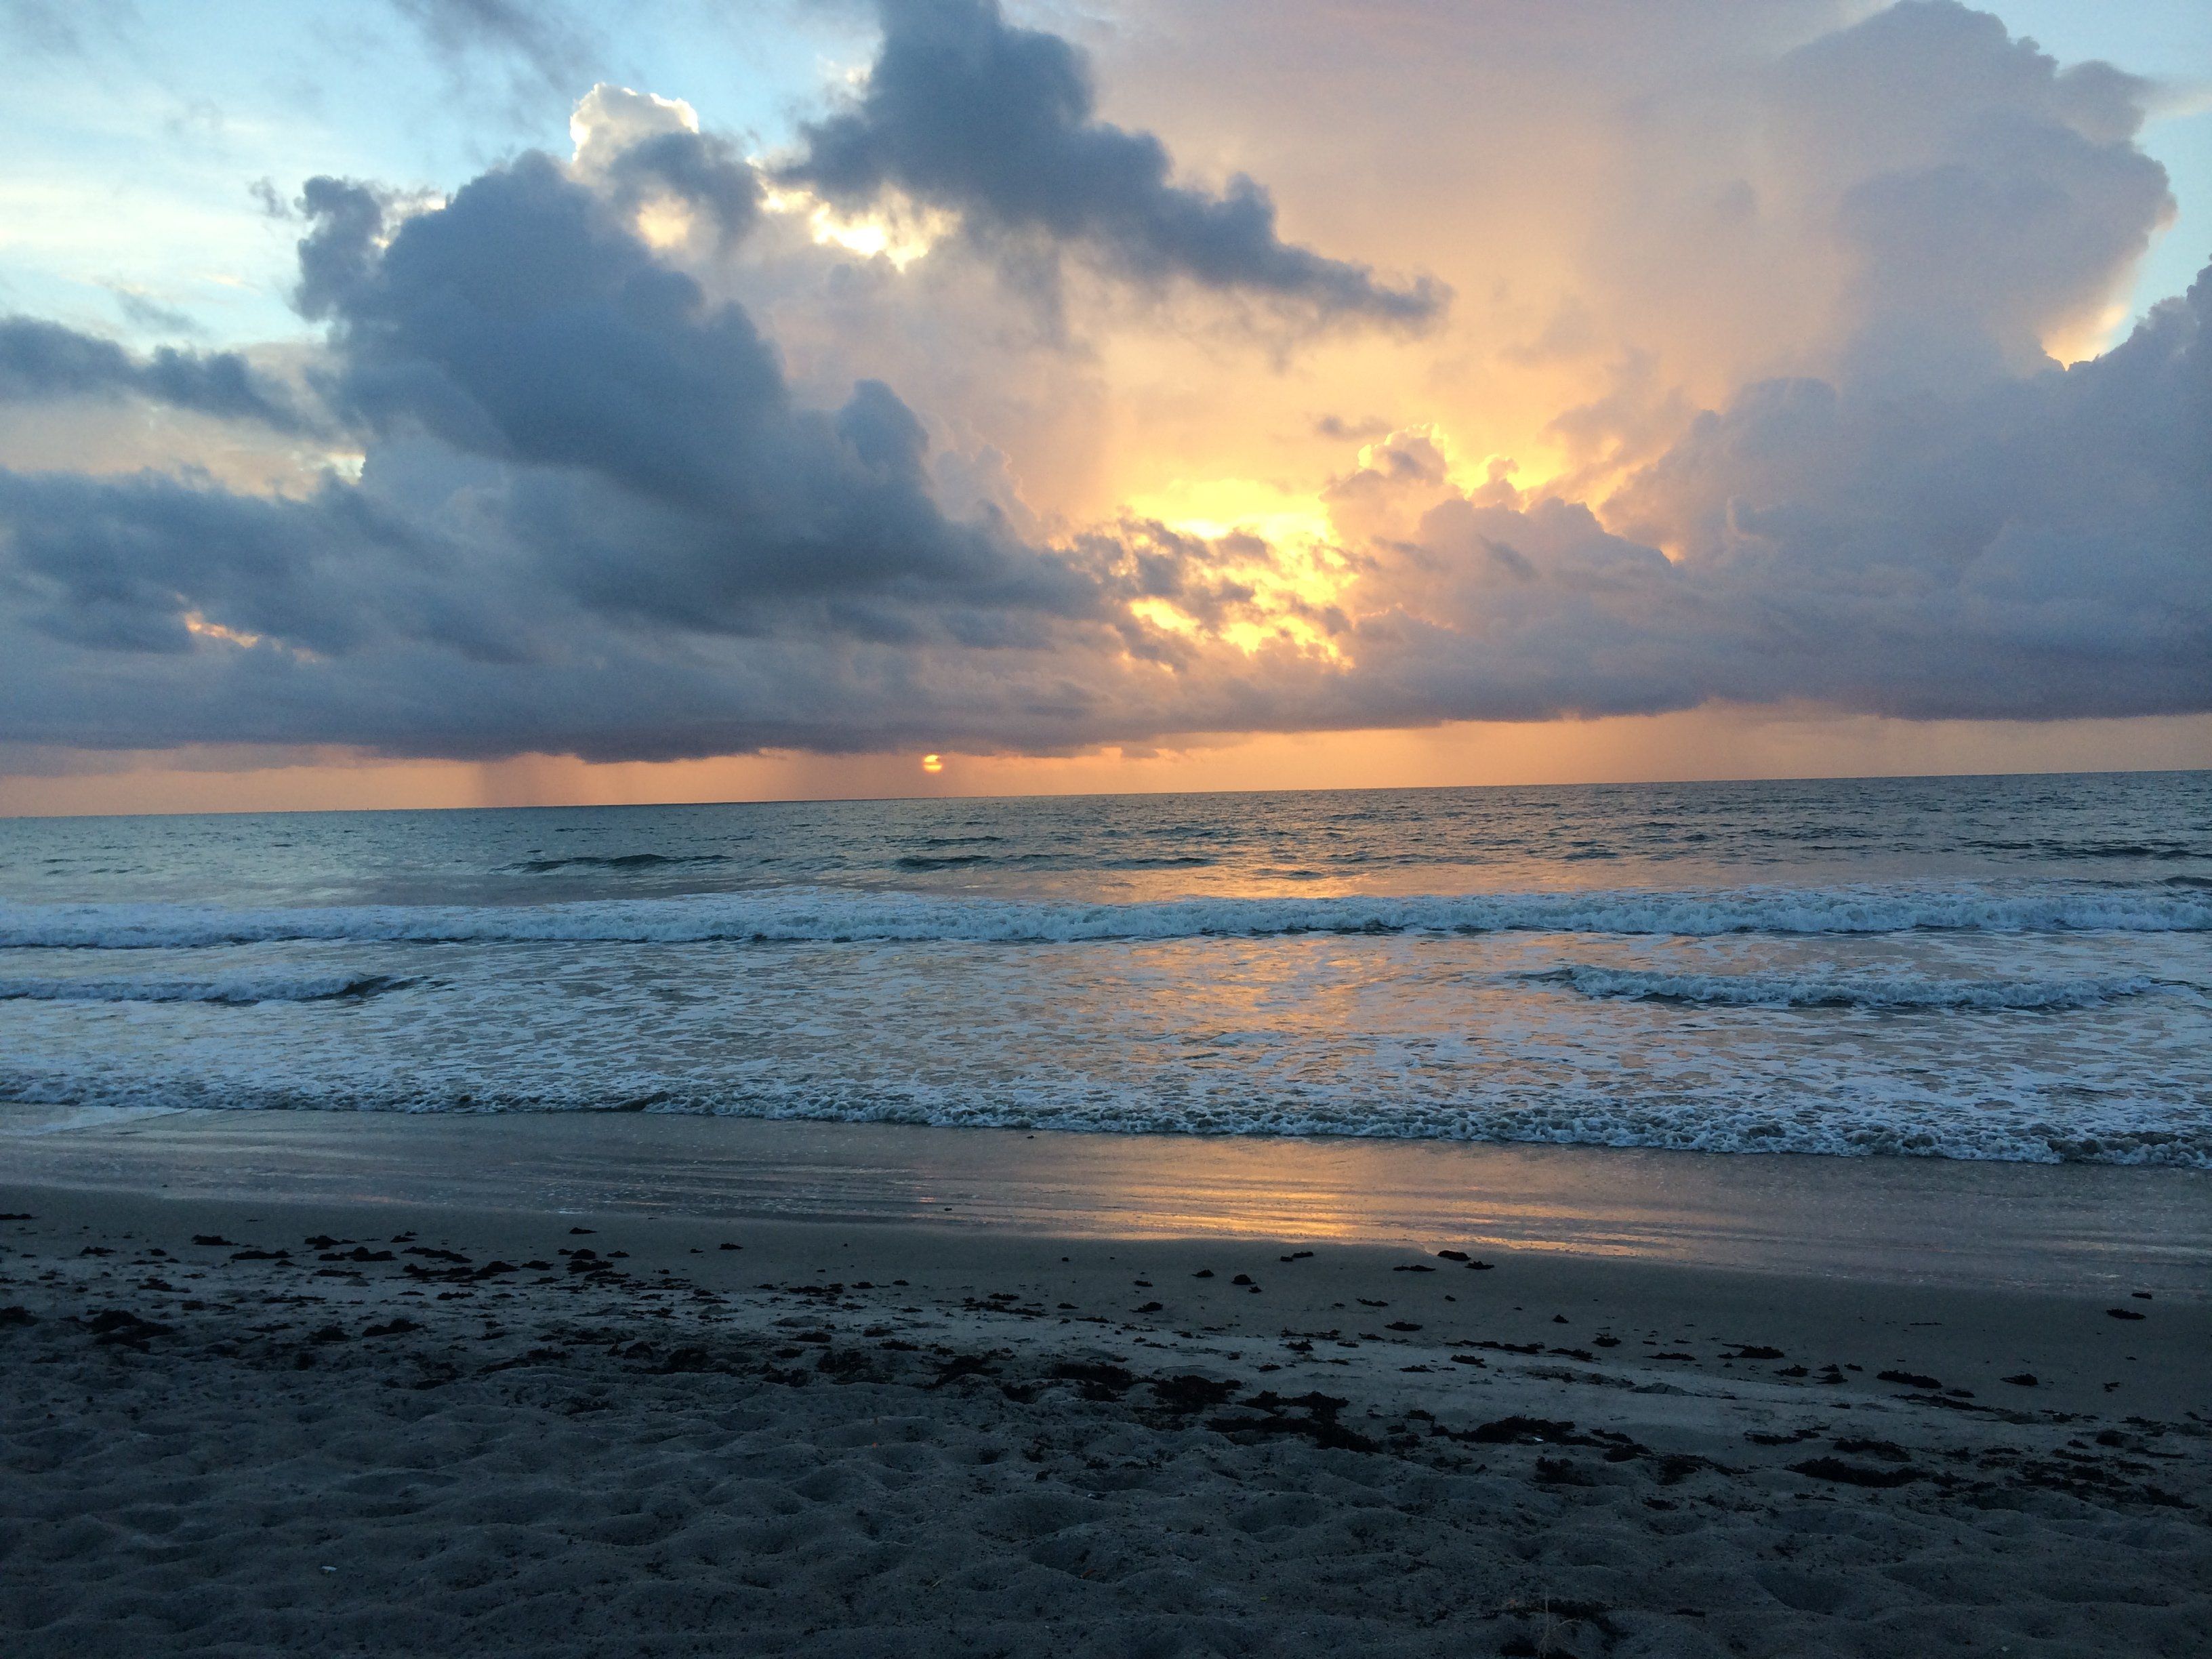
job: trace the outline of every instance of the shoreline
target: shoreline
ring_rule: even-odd
[[[770,1218],[872,1226],[921,1223],[1058,1238],[1257,1237],[1436,1247],[1446,1243],[1875,1282],[2094,1291],[2130,1288],[2184,1299],[2212,1297],[2212,1172],[2148,1166],[1698,1152],[1645,1148],[1374,1139],[1108,1134],[651,1113],[427,1114],[194,1109],[155,1112],[0,1104],[0,1140],[15,1177],[29,1183],[216,1199],[279,1194],[306,1201],[360,1199],[472,1210]]]

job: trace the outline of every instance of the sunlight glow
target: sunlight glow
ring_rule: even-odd
[[[635,114],[624,115],[624,105],[651,112],[663,130],[675,129],[695,133],[702,131],[696,108],[687,101],[601,82],[577,103],[569,118],[568,128],[575,159],[580,161],[598,140],[610,139],[619,148],[620,136],[625,129],[635,130],[639,124]]]
[[[256,633],[235,629],[209,621],[198,611],[185,612],[183,619],[187,630],[195,636],[218,641],[241,648],[250,648],[261,643],[265,636]]]
[[[769,188],[763,195],[763,205],[769,213],[803,216],[810,236],[817,246],[840,247],[865,258],[883,257],[901,272],[928,253],[951,227],[948,216],[910,204],[893,203],[872,213],[845,216],[807,190]]]
[[[1285,645],[1341,663],[1344,656],[1321,614],[1335,605],[1354,568],[1339,545],[1326,507],[1317,496],[1262,480],[1232,478],[1181,480],[1127,501],[1125,510],[1176,533],[1210,544],[1207,574],[1217,582],[1250,589],[1251,599],[1231,605],[1230,617],[1212,630],[1223,641],[1249,654],[1270,645]],[[1147,598],[1132,604],[1133,613],[1161,629],[1194,637],[1207,630],[1197,618],[1166,598]]]
[[[2108,304],[2094,316],[2053,331],[2040,342],[2045,351],[2063,367],[2071,368],[2076,363],[2101,355],[2117,342],[2131,314],[2130,306],[2125,299]]]
[[[685,244],[691,235],[695,216],[687,204],[673,198],[659,198],[643,204],[636,213],[634,228],[641,239],[658,251]]]
[[[282,653],[301,663],[313,663],[322,659],[318,653],[252,631],[234,629],[209,620],[201,613],[195,611],[184,613],[182,619],[189,634],[198,640],[204,640],[237,650],[248,650],[264,647]]]
[[[1240,533],[1274,543],[1303,540],[1329,542],[1334,534],[1325,505],[1311,492],[1293,490],[1276,483],[1248,478],[1225,477],[1205,480],[1177,480],[1156,491],[1129,498],[1126,507],[1135,515],[1158,520],[1179,533],[1213,541]]]
[[[1361,469],[1387,470],[1392,450],[1421,446],[1433,451],[1443,467],[1443,480],[1456,493],[1469,495],[1504,481],[1524,495],[1540,491],[1543,486],[1568,470],[1566,457],[1545,444],[1516,446],[1511,453],[1494,452],[1476,459],[1469,457],[1441,424],[1420,422],[1393,431],[1386,438],[1361,446],[1358,458]]]

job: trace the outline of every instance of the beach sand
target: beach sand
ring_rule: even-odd
[[[214,1654],[1431,1655],[2197,1655],[2212,1626],[2212,1312],[2201,1292],[2114,1283],[2009,1285],[1774,1271],[1469,1241],[1411,1244],[1005,1227],[495,1208],[399,1200],[364,1179],[356,1193],[288,1201],[35,1182],[0,1188],[0,1644],[17,1656]]]

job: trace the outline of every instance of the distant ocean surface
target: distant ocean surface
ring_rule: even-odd
[[[2212,774],[0,821],[0,1098],[60,1107],[307,1109],[444,1112],[645,1110],[1096,1131],[1373,1136],[2212,1167]]]

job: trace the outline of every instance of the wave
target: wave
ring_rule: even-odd
[[[567,868],[584,868],[623,871],[692,865],[729,863],[726,854],[670,855],[647,853],[614,855],[579,855],[529,860],[509,867],[524,873],[548,873]]]
[[[243,1006],[268,1002],[299,1003],[362,999],[416,982],[411,980],[378,975],[330,975],[302,977],[229,977],[204,980],[155,980],[131,978],[0,979],[0,1000],[138,1003],[186,1002]]]
[[[981,866],[1075,867],[1074,861],[1060,852],[1035,852],[1018,854],[907,854],[891,860],[892,867],[902,871],[917,872]],[[1164,855],[1153,856],[1105,857],[1096,860],[1096,868],[1112,871],[1212,867],[1217,860],[1198,855]]]
[[[1451,1141],[1636,1148],[1748,1155],[1797,1154],[2052,1164],[2077,1163],[2212,1170],[2212,1108],[2197,1100],[2076,1097],[2054,1110],[2051,1079],[1998,1091],[1836,1084],[1816,1088],[1747,1079],[1736,1086],[1485,1088],[1436,1098],[1388,1084],[1366,1091],[1317,1087],[1237,1088],[1233,1099],[1211,1098],[1174,1086],[1070,1079],[1040,1085],[767,1079],[711,1086],[652,1073],[527,1084],[485,1074],[449,1079],[293,1073],[264,1065],[228,1077],[154,1073],[143,1068],[41,1070],[0,1055],[0,1099],[72,1109],[301,1110],[488,1115],[602,1112],[917,1125],[1091,1133]]]
[[[1881,1011],[2063,1011],[2095,1007],[2155,989],[2159,982],[2145,977],[2035,981],[1946,980],[1914,977],[1782,974],[1714,975],[1648,972],[1577,966],[1527,975],[1529,981],[1563,984],[1592,999],[1632,1000],[1741,1008],[1850,1008]]]
[[[411,943],[546,942],[639,943],[763,942],[957,942],[1015,944],[1327,934],[1522,932],[1710,937],[1737,933],[1869,935],[1923,930],[2015,933],[2212,931],[2212,895],[2137,889],[1999,893],[1979,890],[1749,889],[1711,892],[1633,890],[1405,897],[1198,897],[1162,902],[1088,904],[809,887],[782,887],[741,892],[527,906],[376,906],[240,909],[179,904],[0,905],[0,948],[184,948],[305,940]]]
[[[2203,860],[2212,857],[2212,848],[2201,842],[2089,842],[1972,839],[1962,842],[1964,848],[1980,851],[2032,853],[2052,859],[2168,860]]]

